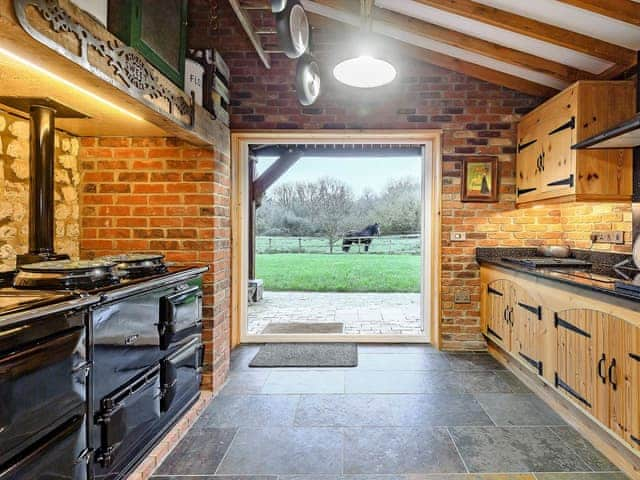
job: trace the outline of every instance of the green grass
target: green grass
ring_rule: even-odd
[[[256,269],[257,277],[263,280],[265,289],[273,291],[359,292],[420,292],[420,255],[394,255],[319,254],[258,254],[256,258]]]

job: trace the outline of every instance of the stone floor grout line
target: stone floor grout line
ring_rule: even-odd
[[[479,405],[482,411],[486,414],[489,419],[493,424],[493,426],[498,427],[499,427],[497,423],[492,417],[477,396],[479,394],[473,394],[473,396],[476,401]]]
[[[445,427],[446,430],[449,437],[452,442],[461,461],[464,467],[467,474],[471,473],[456,443],[450,430],[449,431],[449,427]]]
[[[589,472],[596,472],[592,466],[578,453],[579,452],[570,446],[571,445],[566,444],[567,448],[573,452],[576,457],[580,459],[589,469]],[[554,426],[547,426],[547,427],[551,432],[554,436],[556,436],[561,442],[565,442],[564,441],[560,435],[554,430]],[[566,428],[566,425],[562,426]]]
[[[237,427],[234,433],[233,437],[220,461],[216,467],[214,472],[213,475],[216,475],[220,467],[223,463],[231,449],[236,438],[241,428],[242,427]]]

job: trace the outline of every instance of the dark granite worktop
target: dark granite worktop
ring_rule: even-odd
[[[529,268],[523,265],[503,260],[504,257],[536,257],[536,248],[476,248],[476,259],[480,265],[491,265],[537,277],[578,287],[589,291],[602,293],[610,296],[632,300],[639,303],[638,308],[640,308],[640,295],[635,295],[616,288],[616,280],[640,284],[640,276],[631,259],[631,255],[603,252],[594,252],[586,250],[572,250],[572,257],[591,262],[592,268],[567,268],[563,267],[541,268]],[[581,275],[585,273],[592,273],[594,278],[584,278],[576,275]],[[626,260],[631,260],[626,265],[615,267]],[[636,282],[632,281],[637,277]]]

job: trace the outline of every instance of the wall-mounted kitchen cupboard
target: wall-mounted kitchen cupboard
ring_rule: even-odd
[[[582,81],[576,83],[524,116],[518,126],[518,136],[516,170],[516,204],[521,205],[537,202],[600,201],[630,201],[632,190],[632,152],[627,149],[595,150],[572,150],[572,145],[634,115],[635,96],[634,83],[625,81]]]
[[[481,266],[481,321],[483,333],[491,342],[526,369],[541,379],[556,392],[607,429],[623,443],[640,454],[640,312],[637,302],[608,296],[497,267]]]

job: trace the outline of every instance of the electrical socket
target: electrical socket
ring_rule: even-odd
[[[466,290],[462,289],[464,290],[459,290],[455,291],[454,296],[454,303],[457,304],[466,304],[471,303],[470,294],[469,290]]]
[[[591,239],[593,243],[601,243],[620,244],[624,244],[624,231],[607,231],[605,232],[592,232]]]
[[[450,235],[450,240],[453,241],[465,241],[466,239],[466,232],[451,232]]]

